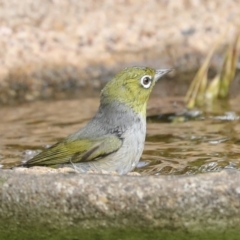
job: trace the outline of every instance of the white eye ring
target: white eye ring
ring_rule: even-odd
[[[152,77],[149,75],[144,75],[141,79],[141,85],[145,88],[149,88],[151,86],[152,82]]]

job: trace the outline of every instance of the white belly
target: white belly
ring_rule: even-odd
[[[116,171],[120,174],[125,174],[131,171],[135,168],[139,161],[143,151],[144,147],[146,132],[146,122],[145,120],[140,123],[135,124],[135,125],[124,134],[124,141],[122,146],[120,150],[116,153],[116,157],[117,163],[114,163],[117,165],[115,171]]]
[[[83,172],[88,171],[100,171],[102,170],[112,172],[116,171],[120,174],[125,174],[133,170],[136,166],[139,161],[143,151],[144,147],[146,132],[146,118],[142,116],[139,116],[139,121],[137,121],[128,129],[126,131],[121,137],[123,138],[123,144],[119,150],[101,159],[98,159],[90,162],[73,164],[77,169]]]

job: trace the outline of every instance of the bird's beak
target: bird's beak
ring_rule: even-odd
[[[173,70],[174,69],[157,69],[155,74],[154,79],[155,82],[159,80],[162,76]]]

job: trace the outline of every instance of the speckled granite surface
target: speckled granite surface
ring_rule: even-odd
[[[99,89],[100,85],[108,80],[114,74],[123,67],[131,65],[147,65],[155,67],[173,67],[177,69],[174,74],[179,78],[180,72],[191,71],[196,69],[214,44],[223,35],[223,45],[231,42],[237,31],[240,22],[239,1],[229,0],[225,1],[211,0],[197,1],[193,0],[185,1],[181,0],[139,1],[134,0],[128,1],[116,0],[86,1],[70,0],[72,1],[58,0],[51,1],[45,0],[24,0],[20,1],[8,0],[0,0],[0,51],[1,55],[0,64],[0,102],[7,103],[10,99],[30,101],[37,99],[50,98],[76,90],[78,95],[87,93],[92,94],[94,89]],[[213,62],[216,67],[219,63],[219,59],[217,56]]]
[[[60,172],[40,174],[23,172],[12,170],[0,170],[0,236],[25,236],[21,239],[29,239],[34,236],[38,239],[73,239],[150,239],[147,237],[165,237],[165,239],[201,239],[235,239],[240,229],[240,172],[231,170],[194,176],[171,177],[129,176],[100,175],[90,174],[79,174],[71,172]],[[84,238],[79,237],[83,232]]]

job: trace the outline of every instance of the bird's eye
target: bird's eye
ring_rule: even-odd
[[[148,75],[146,75],[142,77],[141,80],[141,85],[145,88],[149,88],[151,85],[152,81],[152,77]]]

